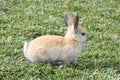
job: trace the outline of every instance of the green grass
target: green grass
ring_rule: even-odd
[[[0,80],[120,80],[120,0],[0,0]],[[74,15],[78,15],[82,17],[81,24],[83,26],[87,29],[89,35],[89,39],[86,43],[83,50],[82,54],[79,56],[78,60],[81,64],[81,66],[76,66],[70,65],[72,66],[62,65],[57,65],[38,63],[34,64],[25,59],[22,52],[23,44],[25,40],[31,40],[39,36],[47,34],[61,35],[62,36],[64,35],[66,28],[64,23],[63,14],[67,11]]]

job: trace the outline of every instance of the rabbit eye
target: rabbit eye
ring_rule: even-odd
[[[85,34],[86,33],[82,33],[80,34],[84,36]]]

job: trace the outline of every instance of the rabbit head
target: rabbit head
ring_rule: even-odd
[[[70,17],[67,13],[64,15],[65,25],[66,25],[68,30],[67,31],[65,37],[73,39],[78,42],[83,43],[88,39],[88,36],[86,30],[82,27],[79,26],[79,18],[77,15],[74,19],[74,21],[71,16]]]

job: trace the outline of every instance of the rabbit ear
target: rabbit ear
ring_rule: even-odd
[[[74,20],[74,29],[77,29],[78,27],[79,21],[79,17],[77,15]]]
[[[70,16],[66,13],[65,12],[64,17],[65,24],[67,27],[72,25],[73,24],[73,20],[71,16]]]

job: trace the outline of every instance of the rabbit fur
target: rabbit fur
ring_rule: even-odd
[[[25,42],[24,44],[23,53],[24,51],[24,56],[30,61],[34,63],[37,62],[46,62],[50,63],[51,62],[55,62],[59,61],[64,63],[67,64],[75,64],[77,63],[77,59],[79,55],[82,51],[82,49],[88,37],[88,36],[85,29],[81,27],[80,28],[78,24],[79,22],[79,18],[77,15],[74,20],[73,20],[71,16],[66,13],[64,16],[65,23],[67,27],[67,31],[64,37],[55,35],[44,35],[37,38],[29,42]]]

